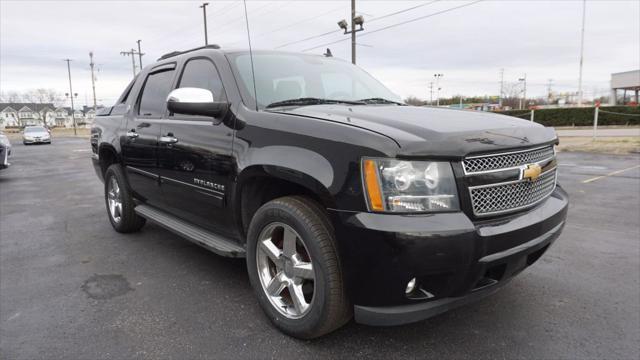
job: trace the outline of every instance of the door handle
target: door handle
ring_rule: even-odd
[[[135,132],[136,131],[132,129],[132,130],[126,133],[126,135],[127,137],[132,139],[135,138],[139,137],[139,134]]]
[[[174,144],[178,142],[178,140],[177,138],[173,136],[167,135],[168,136],[164,136],[160,137],[159,141],[162,143],[169,144]]]

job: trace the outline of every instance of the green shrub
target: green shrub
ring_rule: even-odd
[[[534,121],[546,126],[593,126],[595,107],[584,107],[582,108],[565,108],[539,109],[535,110]],[[598,119],[598,125],[640,125],[640,107],[622,106],[608,106],[600,108]],[[517,116],[518,118],[530,120],[530,111],[526,110],[512,110],[497,112],[504,115]],[[612,112],[617,114],[610,114]]]

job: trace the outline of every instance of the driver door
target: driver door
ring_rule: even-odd
[[[177,216],[224,235],[224,229],[228,229],[231,218],[229,212],[224,209],[228,186],[232,171],[231,150],[233,135],[233,130],[221,123],[221,119],[209,117],[175,114],[170,114],[162,123],[159,145],[159,170],[163,195],[164,207]],[[188,60],[184,66],[176,88],[199,88],[211,91],[216,102],[227,102],[223,85],[214,63],[209,58],[197,57]]]

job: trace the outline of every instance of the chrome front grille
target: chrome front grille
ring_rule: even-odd
[[[464,171],[468,174],[508,169],[509,168],[513,168],[532,163],[535,163],[550,158],[554,156],[554,151],[553,146],[548,146],[540,148],[497,154],[477,156],[466,158],[463,162]]]
[[[555,155],[553,146],[546,146],[532,149],[513,151],[514,152],[468,157],[463,160],[463,166],[466,177],[484,179],[479,182],[476,180],[469,183],[474,185],[468,187],[473,214],[478,217],[491,216],[520,210],[534,205],[546,199],[555,189],[557,174],[557,170],[555,166]],[[493,173],[490,177],[482,174]],[[514,176],[514,168],[517,172]],[[485,183],[493,180],[493,183]]]
[[[556,180],[556,168],[546,172],[536,179],[532,181],[525,179],[511,182],[473,187],[469,188],[474,215],[481,216],[494,215],[519,210],[533,205],[543,200],[551,194],[555,188]]]
[[[494,215],[517,210],[534,205],[545,199],[552,193],[556,186],[556,168],[546,172],[534,181],[524,180],[520,180],[506,183],[481,186],[468,188],[471,195],[471,204],[473,208],[473,213],[478,216]]]

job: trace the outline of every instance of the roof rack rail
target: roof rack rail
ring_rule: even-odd
[[[179,55],[202,49],[220,49],[220,46],[216,44],[211,44],[213,45],[208,45],[182,51],[174,51],[163,55],[159,58],[156,60],[158,61],[173,57]]]

